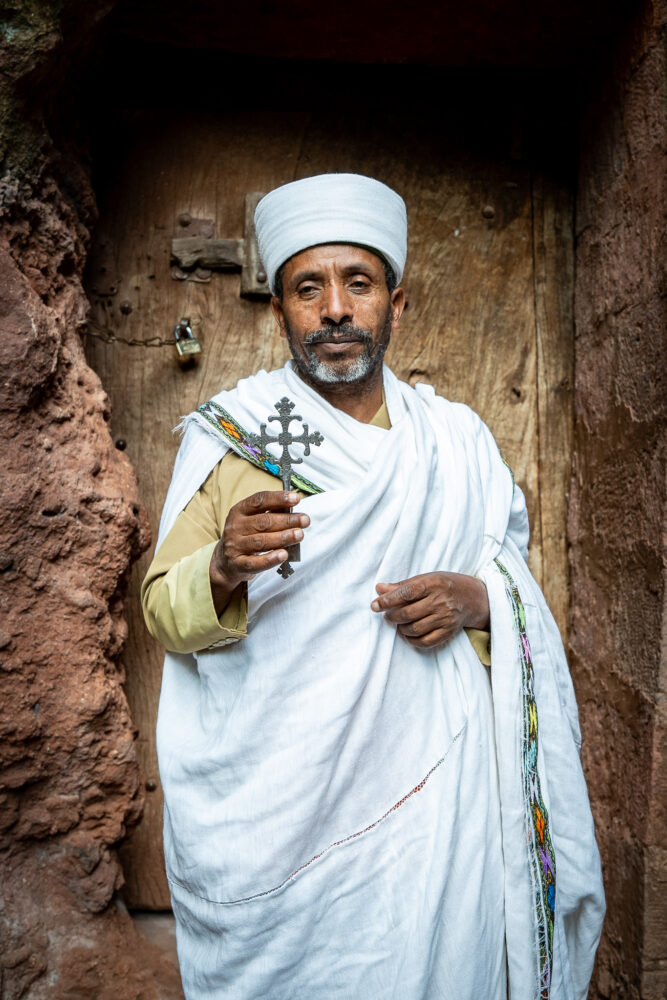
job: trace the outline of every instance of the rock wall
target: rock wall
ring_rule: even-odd
[[[45,99],[57,83],[71,47],[92,35],[94,24],[110,4],[17,3],[4,5],[0,57],[0,140],[2,155],[0,186],[0,420],[4,474],[0,486],[0,706],[0,860],[2,880],[0,907],[0,994],[4,1000],[50,997],[164,1000],[181,995],[176,973],[140,935],[114,894],[123,881],[116,849],[128,826],[139,818],[143,800],[119,656],[125,635],[122,592],[129,564],[149,543],[149,531],[129,461],[114,448],[108,430],[108,404],[98,377],[86,366],[77,329],[88,309],[80,281],[96,209],[88,177],[80,165],[80,151],[67,153],[67,136],[59,137],[57,153],[44,121]]]
[[[584,757],[602,854],[608,903],[608,913],[591,996],[619,1000],[656,1000],[667,996],[667,916],[664,904],[667,858],[665,835],[665,664],[661,654],[664,591],[665,435],[666,364],[663,265],[667,258],[663,225],[665,129],[664,2],[643,3],[631,30],[626,28],[615,57],[595,75],[583,116],[578,198],[575,309],[575,458],[570,517],[573,614],[571,636],[572,664],[584,732]]]

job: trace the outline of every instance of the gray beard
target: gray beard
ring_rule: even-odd
[[[362,383],[370,378],[382,362],[389,339],[388,335],[391,329],[391,319],[389,315],[382,333],[387,335],[385,342],[381,341],[374,348],[372,337],[369,331],[347,324],[336,327],[322,328],[307,335],[304,339],[305,359],[295,352],[291,330],[287,327],[287,337],[295,363],[300,372],[308,379],[317,384],[325,385]],[[313,345],[335,339],[334,333],[352,336],[364,345],[362,353],[352,362],[326,362],[318,358],[314,351],[307,349]]]
[[[313,381],[324,384],[346,384],[362,381],[371,375],[377,366],[377,358],[372,357],[369,351],[366,347],[362,354],[343,371],[337,366],[323,361],[312,355],[308,355],[308,361],[305,366],[309,376]]]

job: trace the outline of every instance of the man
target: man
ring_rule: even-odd
[[[528,535],[525,503],[485,426],[468,408],[399,382],[381,360],[403,309],[402,275],[408,242],[405,206],[398,194],[371,178],[343,174],[312,177],[274,190],[259,203],[255,221],[261,253],[273,292],[272,310],[294,358],[284,369],[246,378],[190,415],[165,508],[157,553],[144,583],[143,602],[149,630],[168,648],[158,722],[158,747],[165,798],[165,850],[186,997],[296,1000],[476,1000],[585,998],[604,908],[599,861],[579,758],[576,705],[556,626],[524,562]],[[311,443],[290,446],[299,463],[288,490],[278,488],[278,450],[263,451],[257,433],[282,398],[292,401]],[[294,543],[302,545],[302,561],[285,566]]]

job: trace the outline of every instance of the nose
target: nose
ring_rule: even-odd
[[[326,288],[321,300],[320,320],[323,326],[336,325],[352,322],[353,316],[353,309],[345,289],[336,282],[331,282]]]

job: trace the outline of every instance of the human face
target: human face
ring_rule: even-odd
[[[305,250],[289,259],[283,268],[283,299],[272,299],[272,307],[283,336],[287,338],[296,364],[302,376],[316,388],[363,387],[381,379],[382,360],[393,328],[397,325],[403,306],[403,292],[398,288],[389,296],[383,266],[376,254],[358,247],[342,244],[328,244]]]

